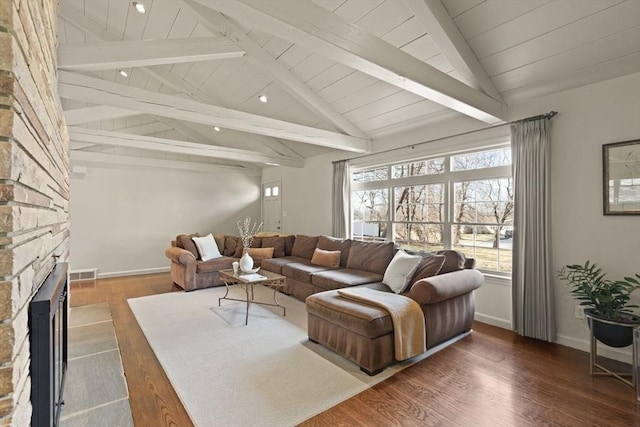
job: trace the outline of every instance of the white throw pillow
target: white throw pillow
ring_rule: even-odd
[[[195,244],[200,255],[201,260],[206,261],[222,257],[219,250],[214,238],[211,233],[206,236],[202,237],[194,237],[192,238]]]
[[[419,255],[410,255],[402,250],[398,250],[394,257],[386,269],[383,279],[383,283],[390,287],[397,295],[405,290],[423,258]]]

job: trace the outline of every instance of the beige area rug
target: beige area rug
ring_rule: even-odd
[[[170,293],[127,300],[146,337],[195,425],[203,427],[216,426],[284,426],[295,425],[353,396],[440,349],[436,348],[418,357],[389,368],[374,377],[370,377],[359,370],[358,366],[319,345],[309,342],[306,330],[306,310],[303,302],[278,293],[278,299],[287,309],[286,317],[282,316],[282,309],[252,305],[249,314],[249,324],[244,326],[246,304],[222,300],[222,306],[218,308],[218,299],[226,291],[223,287],[187,292]],[[256,300],[269,301],[274,291],[256,285]],[[233,286],[232,295],[241,298],[245,292]]]

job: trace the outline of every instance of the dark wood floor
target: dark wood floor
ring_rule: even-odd
[[[562,346],[519,337],[512,332],[475,322],[473,334],[421,362],[402,371],[386,381],[305,422],[305,426],[616,426],[640,426],[640,406],[636,403],[634,390],[615,379],[589,376],[588,371],[588,354]],[[129,389],[131,408],[136,426],[174,426],[187,427],[193,425],[153,353],[126,302],[128,298],[181,290],[173,285],[168,274],[157,274],[71,284],[71,306],[107,301],[110,305]]]

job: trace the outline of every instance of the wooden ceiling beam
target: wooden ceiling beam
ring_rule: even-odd
[[[455,23],[451,18],[440,0],[404,0],[416,17],[425,27],[429,34],[456,71],[459,78],[470,86],[482,90],[493,99],[504,102],[499,92],[495,87],[474,53]]]
[[[273,164],[295,167],[303,167],[304,163],[297,159],[265,154],[261,154],[251,151],[183,141],[132,134],[75,127],[69,127],[69,136],[71,141],[76,142],[150,150],[178,154],[183,154],[256,163]]]
[[[342,132],[361,138],[368,138],[364,132],[340,114],[327,102],[306,85],[296,76],[254,41],[234,22],[220,13],[191,0],[182,0],[184,4],[205,28],[214,34],[219,34],[230,39],[247,52],[246,59],[262,72],[268,74],[281,87],[313,112],[326,119]]]
[[[58,68],[70,71],[92,71],[182,63],[236,58],[244,56],[245,52],[237,47],[234,43],[224,37],[208,37],[202,38],[157,40],[119,41],[109,41],[67,44],[58,46]]]
[[[235,1],[215,0],[198,1],[204,5],[275,35],[310,49],[328,58],[466,115],[491,124],[502,122],[508,118],[506,105],[423,62],[377,37],[346,21],[320,6],[308,0],[301,0],[286,2],[275,0],[239,0]]]
[[[115,119],[139,115],[140,113],[136,111],[115,107],[102,105],[88,107],[64,111],[65,120],[67,125],[75,125],[103,120]]]

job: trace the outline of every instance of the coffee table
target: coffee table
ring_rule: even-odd
[[[279,303],[277,299],[277,291],[283,289],[285,285],[285,276],[280,275],[266,270],[259,270],[258,274],[265,277],[263,279],[253,280],[248,280],[250,274],[240,272],[236,273],[233,269],[219,271],[220,279],[225,283],[226,289],[225,295],[219,299],[219,307],[222,299],[244,302],[246,302],[246,306],[245,325],[248,325],[248,320],[249,308],[252,303],[267,306],[273,306],[283,308],[283,316],[286,316],[286,308]],[[273,303],[269,302],[257,301],[254,298],[254,285],[261,285],[269,287],[274,290],[273,299]],[[232,298],[228,296],[230,286],[237,285],[244,289],[246,297],[245,299]]]

